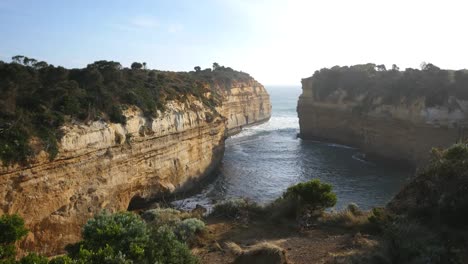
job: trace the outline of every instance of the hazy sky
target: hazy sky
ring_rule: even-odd
[[[152,68],[170,70],[192,70],[194,66],[209,67],[215,62],[247,72],[264,84],[299,84],[301,78],[310,76],[315,70],[325,67],[372,62],[390,65],[395,63],[401,67],[418,67],[422,61],[431,62],[440,67],[453,69],[468,68],[468,1],[393,0],[389,1],[373,0],[288,0],[152,0],[123,1],[115,0],[83,0],[77,1],[55,0],[0,0],[0,60],[9,61],[11,56],[20,54],[67,67],[80,67],[99,59],[116,60],[127,66],[134,61],[144,61]]]

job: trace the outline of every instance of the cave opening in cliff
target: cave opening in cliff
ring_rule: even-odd
[[[146,208],[148,205],[148,201],[140,196],[141,195],[135,195],[130,201],[128,206],[127,211],[131,211],[140,210]]]

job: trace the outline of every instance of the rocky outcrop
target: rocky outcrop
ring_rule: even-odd
[[[137,107],[130,107],[124,111],[127,121],[125,125],[97,121],[89,123],[75,123],[66,125],[62,129],[64,135],[61,139],[59,155],[53,161],[49,161],[45,152],[40,153],[34,162],[27,167],[13,166],[0,168],[0,214],[10,214],[17,213],[22,216],[31,232],[22,244],[22,248],[46,254],[54,254],[62,251],[65,245],[79,240],[81,227],[93,215],[103,210],[114,211],[126,210],[145,200],[151,199],[166,193],[180,192],[187,189],[214,170],[222,159],[224,150],[224,141],[228,134],[250,125],[268,120],[271,110],[268,93],[259,83],[252,81],[248,83],[233,84],[232,88],[220,91],[223,104],[215,111],[194,98],[190,98],[184,103],[172,101],[167,104],[165,112],[158,112],[158,118],[147,119]]]
[[[430,149],[434,147],[447,147],[461,139],[468,138],[468,102],[452,97],[443,105],[432,107],[425,106],[424,96],[410,102],[403,99],[399,104],[386,104],[381,98],[377,97],[371,102],[363,102],[365,95],[356,95],[350,98],[345,91],[339,89],[325,98],[318,99],[314,90],[312,78],[302,79],[303,92],[299,99],[297,109],[300,125],[300,136],[305,139],[322,139],[329,140],[359,147],[365,152],[394,159],[408,161],[416,166],[424,164],[428,161]]]

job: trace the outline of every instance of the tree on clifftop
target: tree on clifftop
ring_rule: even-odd
[[[379,65],[377,65],[376,68],[377,71],[386,71],[386,66],[383,64]]]
[[[141,69],[143,68],[143,64],[142,64],[138,62],[133,62],[131,65],[131,69],[135,70],[137,69]]]

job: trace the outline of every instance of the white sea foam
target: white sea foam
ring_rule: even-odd
[[[231,137],[233,138],[240,138],[249,137],[256,134],[263,132],[277,131],[281,130],[290,129],[295,129],[299,130],[298,118],[293,116],[272,116],[270,120],[263,124],[255,126],[249,127],[244,128],[241,133],[240,133]]]

